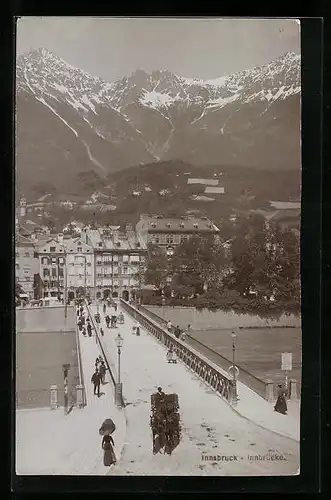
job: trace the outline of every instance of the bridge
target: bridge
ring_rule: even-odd
[[[62,429],[62,445],[59,441],[55,451],[48,450],[49,458],[38,462],[36,448],[47,446],[46,437],[39,431],[40,446],[34,438],[34,463],[28,455],[33,424],[37,417],[26,416],[22,413],[17,416],[17,427],[20,444],[17,449],[17,472],[23,474],[39,474],[152,475],[297,475],[299,468],[299,420],[290,403],[288,415],[281,415],[273,411],[273,404],[238,381],[239,400],[236,406],[231,405],[231,385],[227,373],[201,353],[177,339],[170,338],[163,326],[122,300],[116,314],[121,310],[124,315],[124,324],[112,329],[107,327],[101,310],[101,322],[98,326],[93,319],[99,307],[95,304],[85,306],[95,330],[92,337],[78,336],[78,348],[84,379],[86,406],[82,409],[75,409],[66,417],[61,410],[45,411],[38,424],[39,429],[47,423],[47,428],[54,420],[56,427]],[[166,393],[178,393],[182,432],[181,442],[170,456],[162,454],[153,455],[151,430],[149,425],[150,411],[150,397],[160,385]],[[109,469],[103,466],[98,429],[104,419],[111,417],[117,426],[114,435],[117,463]],[[94,361],[101,352],[108,367],[107,382],[102,388],[102,397],[94,396],[90,380],[94,370]],[[120,370],[124,405],[119,408],[115,403],[115,387],[118,375],[118,359],[115,338],[119,332],[123,338]],[[179,357],[177,364],[169,364],[166,359],[167,347],[171,344],[176,347]],[[137,320],[140,325],[140,336],[132,335],[132,328]],[[31,426],[30,436],[25,433],[27,424]],[[114,313],[112,307],[107,313]],[[102,327],[104,335],[99,334]]]

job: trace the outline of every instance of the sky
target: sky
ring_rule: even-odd
[[[137,69],[143,69],[149,73],[158,69],[169,70],[183,77],[191,78],[212,79],[238,71],[267,63],[288,51],[300,53],[300,21],[286,19],[184,19],[162,18],[104,18],[82,17],[22,17],[17,22],[17,55],[42,47],[48,49],[69,63],[91,74],[109,81],[116,80],[131,74]]]

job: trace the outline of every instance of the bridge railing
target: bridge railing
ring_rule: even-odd
[[[77,322],[77,318],[75,317],[76,330],[75,328],[76,335],[76,344],[77,348],[78,366],[79,384],[82,388],[82,407],[85,407],[87,403],[86,396],[86,392],[84,376],[84,372],[82,362],[79,331]],[[75,309],[73,311],[75,314]]]
[[[164,328],[145,313],[141,307],[137,308],[121,299],[121,305],[125,311],[139,321],[141,325],[161,343],[168,348],[173,347],[179,359],[210,387],[229,403],[231,402],[233,393],[233,383],[231,378],[226,374],[216,365],[211,361],[206,358],[200,353],[180,340],[174,337]]]
[[[90,309],[87,301],[85,299],[85,306],[87,310],[93,330],[95,331],[96,341],[99,347],[106,365],[109,374],[115,391],[116,391],[116,380],[114,374],[116,369],[111,359],[111,357],[105,348],[101,340],[99,332],[99,328],[92,313]],[[123,396],[121,401],[123,408],[124,406]]]

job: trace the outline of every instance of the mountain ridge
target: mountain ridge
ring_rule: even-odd
[[[16,87],[17,127],[17,174],[19,182],[32,182],[35,177],[56,182],[60,174],[69,178],[81,171],[93,170],[103,175],[135,165],[177,159],[198,165],[227,163],[244,164],[261,169],[300,169],[300,56],[294,53],[286,53],[268,64],[207,81],[181,77],[167,70],[156,70],[150,73],[140,70],[115,82],[107,82],[67,63],[44,47],[17,57]]]

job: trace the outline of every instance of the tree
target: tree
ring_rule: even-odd
[[[144,265],[139,268],[138,273],[138,280],[142,283],[155,285],[160,291],[165,287],[166,283],[166,279],[168,275],[168,261],[164,251],[157,246],[158,245],[148,244],[147,249],[147,254],[146,259]]]

